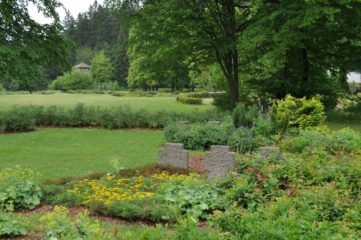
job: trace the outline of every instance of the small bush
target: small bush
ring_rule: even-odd
[[[29,169],[25,169],[18,167],[14,168],[6,168],[0,171],[0,210],[12,211],[23,208],[28,209],[32,209],[39,205],[42,196],[42,192],[40,188],[36,183],[36,173]]]
[[[23,236],[27,234],[27,232],[22,223],[15,219],[13,215],[9,213],[5,213],[0,211],[0,238],[6,238],[10,237],[10,238],[14,237]]]
[[[258,107],[254,105],[250,107],[246,107],[242,104],[238,104],[234,109],[232,113],[232,116],[235,127],[251,127],[256,120],[259,116],[259,111]]]
[[[50,84],[49,87],[50,90],[63,90],[61,91],[75,90],[90,89],[94,87],[94,81],[90,75],[86,73],[79,71],[72,71],[66,73],[62,76],[59,77]]]
[[[284,100],[280,100],[276,101],[273,107],[273,119],[277,127],[281,130],[286,130],[290,128],[299,128],[304,129],[311,126],[317,126],[323,123],[325,116],[324,107],[321,101],[315,97],[310,99],[302,98],[297,98],[287,95]]]
[[[341,130],[332,132],[331,137],[330,143],[329,148],[328,146],[330,152],[342,152],[351,153],[356,152],[361,150],[361,135],[358,133],[354,131],[349,128],[346,128]]]
[[[260,136],[264,136],[268,137],[272,135],[275,131],[275,127],[274,124],[271,119],[267,119],[266,117],[259,117],[255,120],[254,124],[253,129],[256,135]]]
[[[257,149],[258,146],[257,141],[255,137],[254,131],[252,129],[244,128],[240,128],[231,135],[228,140],[228,144],[232,149],[236,149],[239,153],[242,153],[251,152]]]
[[[49,213],[41,218],[42,223],[45,225],[46,233],[45,239],[56,239],[60,240],[75,239],[82,239],[86,240],[97,239],[107,239],[107,235],[102,229],[99,222],[89,218],[88,212],[85,211],[79,214],[73,219],[70,217],[69,212],[65,207],[56,206],[53,212]]]
[[[229,94],[221,94],[214,96],[214,98],[213,105],[222,110],[228,111],[232,111],[232,110],[234,106],[232,104],[231,99]]]
[[[34,129],[35,125],[35,119],[32,114],[30,110],[25,107],[16,106],[12,108],[12,109],[5,112],[1,112],[0,115],[0,129],[1,129],[8,132],[14,132],[29,131]]]

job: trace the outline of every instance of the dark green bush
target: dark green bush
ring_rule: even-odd
[[[233,110],[232,114],[233,122],[236,128],[237,127],[251,127],[258,118],[259,116],[259,111],[258,107],[254,105],[250,107],[246,107],[242,104],[238,104]]]
[[[222,94],[214,96],[214,98],[213,105],[220,109],[224,111],[232,111],[233,107],[230,96],[227,92],[227,94]]]
[[[55,80],[49,85],[49,89],[54,90],[63,90],[61,91],[75,90],[90,89],[94,87],[94,83],[95,83],[91,76],[91,75],[88,74],[80,71],[72,71],[66,73],[62,76],[59,77]]]
[[[30,109],[24,107],[16,106],[11,109],[7,111],[3,112],[0,112],[0,130],[3,130],[8,132],[12,132],[29,131],[34,129],[35,125],[35,120]]]

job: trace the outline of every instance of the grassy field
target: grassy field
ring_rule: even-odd
[[[350,128],[354,130],[355,131],[361,132],[361,125],[359,124],[352,124],[336,123],[328,122],[327,125],[333,130],[339,130],[343,128]]]
[[[18,165],[30,168],[39,171],[42,175],[42,179],[55,179],[68,176],[77,176],[86,175],[94,172],[105,171],[110,168],[110,160],[119,160],[121,166],[127,168],[140,166],[148,164],[155,163],[157,159],[157,153],[164,140],[162,131],[122,130],[84,129],[40,129],[34,132],[14,134],[6,134],[0,135],[0,169],[4,167],[12,167]]]
[[[214,108],[210,105],[197,105],[199,106],[184,104],[177,102],[175,97],[116,97],[111,95],[99,94],[77,94],[55,93],[53,94],[18,94],[0,95],[0,110],[8,109],[13,105],[41,105],[45,106],[54,105],[69,107],[76,105],[78,103],[83,103],[87,105],[109,107],[123,105],[128,105],[135,109],[145,109],[149,111],[159,111],[163,110],[177,112],[189,112],[197,110],[204,110]]]

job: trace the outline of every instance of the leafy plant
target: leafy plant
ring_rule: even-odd
[[[79,71],[70,71],[72,72],[67,72],[62,76],[60,76],[56,79],[49,85],[49,89],[54,90],[63,90],[61,91],[84,89],[89,89],[93,88],[94,84],[94,81],[90,75],[90,74]]]
[[[252,152],[253,151],[257,149],[258,145],[253,129],[245,128],[240,128],[235,131],[228,139],[228,143],[231,147],[231,148],[235,149],[240,153]]]
[[[70,218],[69,211],[64,207],[56,206],[53,212],[47,214],[41,218],[41,222],[44,224],[46,233],[45,239],[51,240],[52,239],[64,240],[71,239],[82,239],[86,240],[97,239],[108,239],[107,235],[101,227],[99,222],[94,220],[90,219],[87,210],[77,215],[74,219]]]
[[[27,232],[23,225],[16,219],[15,219],[13,215],[9,213],[5,213],[0,211],[0,238],[7,237],[12,237],[23,236],[27,234]]]
[[[172,182],[166,185],[162,193],[166,202],[174,206],[182,214],[188,214],[194,217],[206,218],[209,213],[216,209],[220,206],[220,201],[221,197],[220,190],[215,187],[214,185],[197,180],[187,180],[189,181],[177,182]]]
[[[8,211],[13,211],[20,208],[32,209],[39,205],[42,196],[42,192],[40,188],[36,183],[36,173],[29,169],[25,169],[18,167],[14,168],[6,168],[0,171],[0,209]]]
[[[318,98],[314,97],[310,99],[302,98],[296,98],[290,95],[287,95],[284,100],[277,100],[273,107],[273,119],[277,127],[282,130],[286,130],[289,128],[299,128],[304,129],[311,126],[317,126],[323,123],[326,117],[325,116],[324,107],[322,103]]]

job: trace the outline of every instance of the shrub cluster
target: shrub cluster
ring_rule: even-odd
[[[14,211],[16,209],[32,209],[39,205],[42,196],[42,192],[40,188],[36,183],[36,174],[31,170],[17,167],[15,168],[6,168],[0,171],[0,210],[10,211]]]
[[[93,87],[95,83],[90,74],[85,73],[80,71],[70,71],[72,72],[68,72],[54,80],[49,86],[50,91],[51,90],[60,90],[64,91],[73,90],[90,89],[93,88]]]
[[[28,108],[16,106],[5,112],[0,113],[0,131],[14,132],[23,131],[29,131],[34,129],[35,125],[35,119],[32,113]]]
[[[185,148],[188,149],[201,150],[210,148],[211,145],[229,145],[234,150],[236,150],[241,153],[250,152],[254,151],[259,146],[258,138],[266,135],[273,131],[272,124],[269,124],[269,120],[259,120],[259,125],[255,125],[251,128],[235,128],[231,119],[229,118],[221,123],[217,123],[211,122],[188,125],[181,123],[177,123],[169,125],[164,129],[165,136],[167,141],[173,143],[183,143]],[[262,132],[264,128],[266,131]]]
[[[361,150],[361,135],[358,133],[348,128],[343,129],[338,131],[328,132],[320,132],[318,129],[310,129],[302,130],[297,137],[285,142],[284,146],[286,149],[294,152],[313,153],[318,151],[327,152],[331,154],[342,153],[354,153]]]
[[[286,130],[290,128],[299,128],[304,129],[311,126],[317,126],[323,123],[326,117],[325,116],[324,107],[322,103],[318,98],[314,97],[310,99],[302,98],[297,98],[287,95],[284,100],[280,100],[276,101],[273,107],[273,118],[276,125],[280,130]]]
[[[182,113],[168,112],[163,111],[157,112],[150,112],[143,110],[133,110],[127,105],[112,108],[88,107],[83,104],[78,104],[72,108],[64,108],[56,106],[42,107],[44,106],[16,106],[9,110],[0,113],[0,130],[11,131],[25,131],[30,130],[37,126],[95,127],[99,127],[111,129],[130,128],[162,128],[168,124],[175,121],[185,120],[193,122],[202,122],[212,120],[222,120],[224,117],[222,113],[213,110],[201,112]]]

